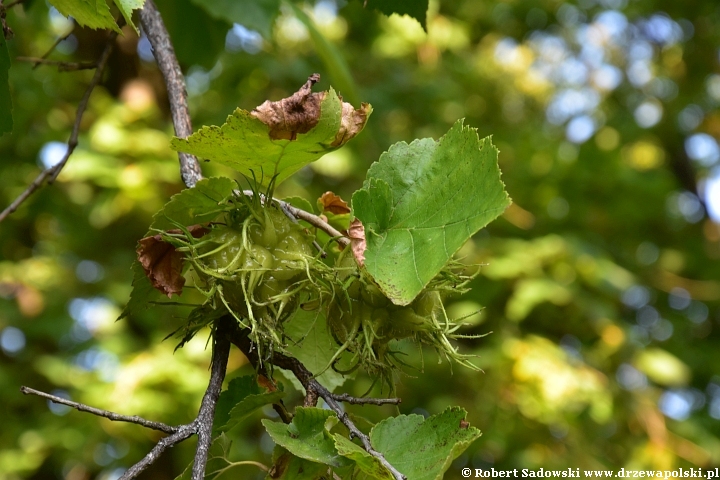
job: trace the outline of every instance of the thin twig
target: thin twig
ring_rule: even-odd
[[[12,2],[11,2],[4,7],[7,9],[9,9],[15,6],[24,2],[26,0],[16,0]]]
[[[359,438],[365,450],[380,461],[383,466],[388,469],[396,480],[407,480],[405,476],[389,463],[382,453],[375,450],[372,446],[369,437],[360,431],[338,403],[333,395],[313,377],[312,373],[298,359],[275,352],[270,361],[275,366],[291,371],[307,391],[315,392],[309,396],[316,395],[323,399],[330,409],[334,411],[339,419],[350,431],[350,436]],[[253,346],[246,329],[242,330],[235,328],[232,334],[232,343],[236,345],[255,366],[259,366],[260,362],[257,351]]]
[[[196,432],[194,423],[181,426],[177,432],[169,436],[162,438],[148,454],[141,460],[128,469],[123,474],[118,480],[130,480],[135,478],[150,465],[155,462],[166,449],[175,445],[185,440]]]
[[[117,36],[117,32],[111,32],[103,52],[97,63],[97,68],[78,106],[74,124],[68,143],[68,148],[65,154],[59,163],[41,172],[25,191],[18,196],[0,215],[0,222],[18,209],[20,205],[46,182],[49,184],[53,183],[65,165],[78,144],[78,139],[82,117],[88,105],[91,94],[100,81]]]
[[[16,60],[23,62],[34,63],[34,68],[41,64],[46,65],[58,66],[58,71],[72,71],[92,69],[97,67],[97,62],[69,62],[53,60],[49,60],[44,58],[17,56]]]
[[[160,422],[150,421],[138,416],[129,416],[93,407],[40,391],[24,386],[20,386],[20,392],[26,395],[36,395],[47,399],[53,402],[71,407],[79,411],[90,413],[94,415],[106,418],[112,421],[118,421],[136,424],[152,429],[161,431],[170,434],[176,433],[180,427],[171,426]]]
[[[273,198],[273,201],[277,203],[281,210],[287,215],[302,220],[323,231],[336,240],[342,247],[347,247],[350,243],[350,239],[342,233],[318,216],[294,206],[281,200]],[[247,196],[254,196],[253,190],[243,190],[242,193]],[[262,202],[266,201],[264,195],[260,194]],[[318,244],[317,248],[322,252],[321,248]]]
[[[65,35],[58,37],[51,47],[46,51],[47,52],[40,57],[45,60],[55,49],[60,43],[68,38],[74,31],[76,24],[73,19],[73,26]],[[40,65],[37,62],[33,67],[34,70]]]
[[[143,29],[151,45],[159,68],[162,73],[166,83],[172,119],[176,135],[180,138],[186,138],[193,133],[187,102],[187,94],[183,75],[179,65],[168,33],[161,16],[156,6],[152,0],[146,0],[144,7],[140,12],[140,16]],[[197,159],[194,155],[178,152],[182,179],[187,187],[193,187],[202,177],[201,169]]]
[[[364,405],[366,404],[379,406],[388,404],[397,405],[401,403],[401,398],[377,398],[355,397],[349,395],[345,393],[343,394],[334,394],[330,394],[334,400],[351,404]]]
[[[192,480],[204,480],[207,459],[212,439],[212,428],[215,414],[215,410],[225,376],[229,356],[230,344],[230,339],[229,335],[235,325],[235,320],[228,317],[222,317],[217,322],[213,336],[215,341],[212,358],[211,375],[208,387],[202,400],[200,409],[195,422],[197,428],[198,442],[191,476]]]
[[[289,204],[285,204],[287,209],[297,218],[307,222],[325,232],[336,240],[342,247],[347,247],[350,243],[350,239],[348,238],[328,223],[318,216],[293,206]]]
[[[133,479],[155,461],[168,448],[187,439],[194,434],[198,434],[198,443],[192,471],[192,480],[203,480],[211,441],[211,435],[216,405],[225,376],[230,347],[230,341],[228,335],[230,319],[219,319],[214,335],[215,342],[212,355],[211,376],[196,419],[189,424],[180,426],[177,432],[160,440],[156,446],[140,461],[134,465],[121,476],[119,480],[129,480]]]

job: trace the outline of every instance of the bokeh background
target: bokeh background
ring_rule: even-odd
[[[402,413],[438,414],[449,405],[461,405],[484,435],[459,457],[445,478],[460,478],[459,468],[510,468],[663,469],[720,465],[720,96],[720,5],[717,1],[623,0],[430,1],[426,31],[411,17],[387,16],[363,8],[362,1],[326,0],[284,5],[274,22],[253,17],[249,2],[158,0],[184,70],[194,125],[220,124],[235,107],[248,108],[292,94],[313,71],[322,74],[321,90],[333,85],[350,102],[370,101],[375,110],[364,132],[345,147],[303,170],[282,186],[277,196],[302,195],[312,201],[329,189],[348,199],[361,184],[368,166],[394,142],[442,136],[459,117],[498,145],[503,179],[515,204],[460,251],[465,262],[484,264],[468,295],[449,300],[451,316],[471,314],[467,333],[490,335],[461,343],[462,352],[475,354],[484,374],[437,362],[433,352],[424,352],[424,372],[409,370],[398,385]],[[138,426],[114,423],[18,393],[22,384],[107,409],[175,424],[193,419],[208,378],[209,353],[204,332],[178,353],[164,337],[182,323],[187,310],[155,309],[137,318],[115,321],[129,296],[135,242],[145,234],[153,213],[181,188],[176,156],[168,147],[172,132],[164,88],[147,40],[127,27],[118,41],[102,86],[95,90],[83,122],[80,145],[54,186],[42,189],[0,226],[0,403],[3,407],[0,447],[0,479],[115,479],[150,449],[159,436]],[[0,138],[0,204],[8,205],[40,171],[62,157],[77,104],[93,72],[66,72],[13,60],[10,77],[15,107],[15,131]],[[12,7],[6,18],[17,35],[8,43],[12,56],[40,56],[59,38],[72,31],[49,58],[68,61],[95,60],[106,34],[77,27],[41,0]],[[258,418],[274,414],[268,409],[245,423],[234,435],[233,457],[269,463],[272,445]],[[143,478],[172,479],[191,460],[194,440],[170,450]],[[232,352],[228,379],[251,371],[241,353]],[[375,422],[395,411],[366,406],[355,410]],[[263,478],[261,470],[244,465],[225,477]],[[371,382],[361,376],[341,388],[360,395]],[[203,164],[205,175],[235,175],[217,166]],[[420,369],[417,352],[409,361]]]

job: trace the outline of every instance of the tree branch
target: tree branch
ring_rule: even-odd
[[[203,480],[210,446],[212,439],[212,430],[216,406],[226,373],[230,347],[230,332],[234,329],[235,321],[229,317],[222,317],[217,321],[215,330],[213,335],[215,343],[214,345],[210,379],[208,387],[202,401],[198,415],[194,423],[197,427],[198,441],[192,472],[192,480]]]
[[[273,201],[277,203],[281,210],[294,221],[298,219],[302,220],[323,231],[333,238],[343,247],[350,245],[350,239],[320,217],[311,213],[301,209],[281,200],[273,198]],[[242,190],[243,195],[252,197],[255,193],[251,190]],[[264,195],[260,194],[262,203],[266,200]],[[322,251],[318,244],[318,250]]]
[[[175,445],[185,440],[196,433],[194,422],[193,423],[179,427],[178,431],[167,437],[162,438],[146,456],[123,473],[119,480],[130,480],[135,478],[149,466],[157,460],[166,449]]]
[[[15,58],[18,61],[32,63],[34,64],[34,68],[41,64],[44,65],[58,66],[58,71],[74,71],[92,69],[96,68],[97,64],[93,62],[69,62],[44,59],[46,58],[26,57],[19,56]]]
[[[135,478],[150,465],[156,461],[165,450],[185,440],[194,434],[198,434],[198,443],[192,471],[192,480],[203,480],[209,451],[216,406],[225,377],[230,347],[230,340],[229,333],[235,328],[234,320],[228,317],[224,317],[218,320],[213,336],[215,340],[213,350],[210,379],[197,416],[189,425],[171,426],[158,422],[150,421],[137,416],[127,416],[92,407],[26,387],[21,387],[21,393],[36,395],[70,407],[115,421],[122,421],[140,425],[170,434],[160,440],[146,456],[126,471],[118,480],[130,480]]]
[[[76,25],[77,25],[73,19],[73,26],[65,35],[58,37],[51,47],[47,50],[45,54],[42,55],[41,59],[46,59],[55,49],[60,43],[68,38],[74,31]],[[34,70],[40,65],[37,62],[33,67]]]
[[[352,404],[356,404],[363,405],[367,404],[380,406],[389,404],[396,405],[401,403],[401,398],[375,398],[353,397],[346,394],[334,394],[330,394],[334,400]]]
[[[161,431],[170,434],[176,433],[181,428],[163,424],[165,423],[150,421],[138,416],[129,416],[93,407],[40,391],[21,385],[20,392],[26,395],[35,395],[49,400],[53,402],[71,407],[79,411],[90,413],[94,415],[106,418],[112,421],[118,421],[136,424],[152,429]]]
[[[152,0],[146,0],[144,7],[140,12],[141,23],[144,31],[153,48],[153,52],[166,83],[170,106],[172,119],[176,135],[181,138],[186,138],[192,134],[192,127],[187,102],[187,94],[183,75],[179,65],[168,33],[159,11]],[[197,159],[194,155],[178,152],[182,179],[187,187],[193,187],[202,177],[201,169]]]
[[[78,139],[82,117],[88,105],[91,94],[94,89],[99,83],[113,47],[115,40],[117,36],[117,32],[112,32],[109,36],[104,50],[96,65],[97,67],[95,73],[78,106],[75,120],[68,144],[68,148],[65,154],[59,163],[45,170],[40,174],[36,178],[0,215],[0,222],[19,208],[19,206],[46,182],[49,184],[53,183],[67,162],[70,156],[78,144]]]
[[[320,217],[284,202],[279,200],[275,200],[280,204],[281,208],[285,209],[291,213],[297,218],[307,222],[325,232],[336,240],[342,247],[347,247],[350,243],[350,239],[329,224]]]
[[[350,436],[359,438],[367,452],[379,460],[382,465],[390,471],[396,480],[407,480],[405,476],[391,465],[383,455],[372,447],[369,437],[360,431],[338,403],[336,397],[351,398],[343,395],[337,396],[331,393],[314,378],[312,374],[298,359],[275,352],[270,361],[275,366],[291,371],[307,391],[306,402],[316,396],[322,398],[331,410],[335,412],[338,418],[350,431]],[[261,363],[257,353],[257,348],[253,348],[247,329],[241,330],[235,326],[231,340],[246,356],[253,365],[257,367]],[[389,399],[396,400],[398,404],[400,399]]]

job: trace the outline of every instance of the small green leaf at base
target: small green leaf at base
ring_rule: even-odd
[[[318,480],[324,477],[328,470],[328,466],[321,463],[314,462],[297,457],[281,447],[276,447],[273,456],[273,466],[270,474],[267,478],[275,480]]]
[[[339,455],[332,437],[326,427],[326,423],[330,418],[335,416],[334,412],[318,408],[310,408],[298,407],[291,424],[287,425],[283,423],[264,420],[262,422],[273,441],[287,450],[294,455],[307,460],[324,464],[329,466],[342,468],[352,464],[351,460]]]
[[[467,413],[464,409],[457,407],[450,407],[443,412],[425,419],[420,414],[404,415],[384,420],[376,425],[369,434],[373,447],[382,453],[388,461],[392,465],[409,479],[416,480],[440,480],[451,464],[469,445],[482,434],[479,429],[469,426],[464,420]]]
[[[442,269],[469,238],[503,212],[511,202],[501,180],[497,160],[499,151],[492,145],[490,137],[479,140],[476,129],[463,126],[461,119],[437,142],[431,139],[416,140],[409,144],[402,142],[395,144],[372,165],[362,189],[355,192],[352,199],[353,214],[364,224],[366,247],[364,254],[364,267],[386,296],[399,305],[408,305]]]
[[[230,383],[227,390],[222,392],[217,405],[217,410],[215,418],[215,432],[222,432],[230,431],[255,412],[266,405],[279,402],[284,396],[285,392],[281,390],[266,392],[261,389],[257,382],[257,378],[254,374],[233,379]]]
[[[223,177],[204,178],[192,188],[188,188],[173,196],[167,204],[154,216],[151,228],[159,230],[169,230],[177,227],[174,222],[186,226],[209,222],[218,214],[221,202],[231,196],[234,189],[237,189],[237,184],[228,178]]]

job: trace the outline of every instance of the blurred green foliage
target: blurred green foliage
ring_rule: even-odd
[[[238,106],[246,109],[290,95],[314,71],[324,75],[318,90],[333,86],[373,105],[375,111],[364,132],[346,147],[305,168],[280,187],[279,196],[301,196],[312,202],[328,189],[347,199],[359,188],[370,164],[395,142],[443,135],[459,117],[498,144],[503,179],[515,204],[460,251],[465,262],[483,265],[470,293],[448,303],[452,317],[468,316],[469,333],[490,335],[461,344],[462,353],[475,353],[484,373],[437,363],[435,353],[409,349],[411,369],[398,385],[402,413],[438,414],[451,405],[460,405],[483,434],[456,462],[445,478],[460,478],[459,468],[671,468],[720,464],[720,309],[718,171],[720,123],[720,4],[712,0],[692,2],[606,0],[495,2],[484,0],[430,1],[426,31],[413,18],[381,15],[357,1],[295,3],[242,27],[239,12],[223,8],[224,1],[184,2],[158,1],[186,75],[194,125],[219,124]],[[154,213],[181,187],[163,83],[146,42],[126,26],[110,61],[103,85],[95,91],[83,121],[79,146],[55,184],[38,192],[1,225],[0,244],[0,401],[6,413],[0,435],[0,479],[110,479],[143,456],[159,438],[157,433],[67,410],[18,393],[24,384],[110,410],[175,424],[193,419],[208,379],[207,331],[178,351],[164,337],[180,325],[188,310],[175,306],[115,322],[129,295],[135,242],[144,235]],[[14,122],[12,132],[0,137],[0,199],[4,207],[26,188],[42,167],[62,155],[79,100],[93,72],[62,72],[17,61],[18,56],[39,57],[74,25],[43,2],[33,1],[10,8],[6,17],[16,36],[8,42]],[[270,463],[274,445],[258,421],[275,413],[267,407],[230,432],[232,458]],[[93,61],[103,48],[104,32],[76,27],[49,58],[71,61]],[[170,479],[184,471],[194,448],[193,440],[168,452],[143,478]],[[232,351],[228,381],[251,371],[241,353]],[[396,412],[389,407],[348,408],[374,422]],[[369,389],[372,380],[359,376],[341,388],[356,396]],[[232,470],[245,478],[264,478],[258,467],[243,465]],[[224,167],[203,163],[205,175],[234,175]],[[293,406],[300,397],[287,383],[285,403]]]

